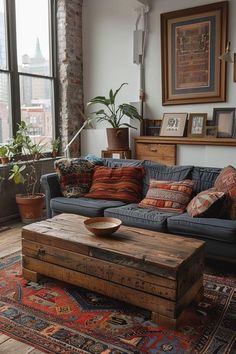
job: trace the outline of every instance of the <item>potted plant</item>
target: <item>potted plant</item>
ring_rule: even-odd
[[[98,96],[92,99],[88,102],[87,106],[98,104],[105,106],[105,109],[100,109],[91,113],[94,115],[95,113],[94,119],[101,123],[103,121],[108,123],[113,128],[106,128],[108,144],[108,150],[124,150],[129,148],[129,138],[128,129],[131,128],[138,129],[130,124],[123,121],[126,116],[132,120],[137,120],[141,121],[142,119],[135,107],[129,104],[125,103],[116,106],[116,99],[117,95],[123,86],[128,84],[124,82],[115,92],[111,89],[109,93],[109,97],[102,96]]]
[[[4,145],[0,146],[0,156],[1,162],[2,164],[6,164],[9,163],[9,155],[10,153],[8,145]]]
[[[58,153],[60,146],[61,141],[60,137],[55,138],[57,139],[52,139],[51,141],[52,153],[52,157],[56,157]]]
[[[22,150],[21,149],[21,153],[24,157],[28,155],[23,165],[16,162],[11,163],[10,171],[9,180],[11,180],[16,184],[23,184],[25,189],[25,194],[16,194],[16,202],[18,206],[21,218],[24,223],[29,223],[41,219],[42,217],[43,208],[45,196],[43,193],[37,193],[36,190],[38,184],[38,180],[36,166],[35,145],[29,136],[27,130],[27,125],[23,122],[17,126],[20,126],[16,135],[21,137],[20,141]]]

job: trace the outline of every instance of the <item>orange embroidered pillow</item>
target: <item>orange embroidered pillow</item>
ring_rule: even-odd
[[[86,197],[97,199],[109,199],[118,200],[130,203],[133,202],[138,202],[141,200],[142,192],[142,181],[145,171],[143,167],[135,167],[116,167],[112,168],[106,167],[97,167],[94,172],[91,187],[89,191],[85,196]]]
[[[160,210],[175,212],[183,212],[186,208],[191,198],[192,191],[194,183],[190,180],[185,180],[176,182],[166,181],[158,181],[152,180],[150,183],[149,189],[146,196],[139,204],[140,207],[149,208],[156,208]]]
[[[222,170],[218,176],[214,184],[214,187],[219,191],[228,193],[232,203],[230,213],[230,218],[234,220],[236,219],[236,170],[233,166],[228,166],[223,169]]]

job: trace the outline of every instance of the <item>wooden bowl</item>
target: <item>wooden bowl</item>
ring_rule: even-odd
[[[97,236],[104,236],[109,235],[113,233],[118,230],[118,229],[122,223],[122,221],[118,219],[110,217],[92,217],[94,218],[86,219],[84,222],[85,227],[92,233]]]

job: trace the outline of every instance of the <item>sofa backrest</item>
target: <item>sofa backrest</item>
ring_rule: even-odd
[[[143,182],[143,195],[145,196],[149,187],[150,179],[170,181],[178,181],[186,179],[190,179],[194,181],[194,185],[193,192],[194,195],[202,191],[213,187],[215,181],[221,170],[220,168],[208,167],[190,166],[192,165],[169,166],[158,163],[153,161],[147,160],[116,159],[108,158],[103,159],[104,165],[110,167],[135,166],[144,166],[146,173]]]
[[[192,168],[191,178],[194,182],[193,195],[197,194],[202,191],[210,188],[213,187],[215,181],[221,170],[221,168],[207,167],[202,167],[196,166]]]

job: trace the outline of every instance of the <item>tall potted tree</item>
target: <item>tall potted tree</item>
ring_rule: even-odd
[[[90,100],[87,105],[88,107],[97,104],[101,105],[106,107],[104,109],[100,109],[91,113],[95,119],[99,122],[105,122],[112,126],[110,128],[106,128],[107,135],[108,149],[111,150],[121,150],[129,148],[129,135],[128,128],[138,129],[125,121],[124,123],[124,118],[127,117],[131,120],[136,120],[141,121],[142,119],[137,110],[133,105],[125,103],[116,106],[116,99],[117,95],[123,86],[128,84],[124,82],[115,92],[111,89],[108,97],[102,96],[97,96]]]
[[[25,194],[16,194],[16,203],[17,203],[21,218],[24,223],[29,223],[41,219],[42,215],[45,196],[43,193],[37,193],[36,190],[38,183],[38,179],[36,167],[36,162],[37,158],[35,155],[35,144],[30,138],[27,131],[27,127],[24,121],[19,126],[17,134],[17,142],[16,147],[18,147],[19,141],[21,146],[21,155],[23,155],[24,163],[23,165],[16,162],[11,164],[10,171],[9,180],[11,180],[16,184],[23,184],[25,189]],[[14,140],[13,142],[13,150],[14,148]]]

